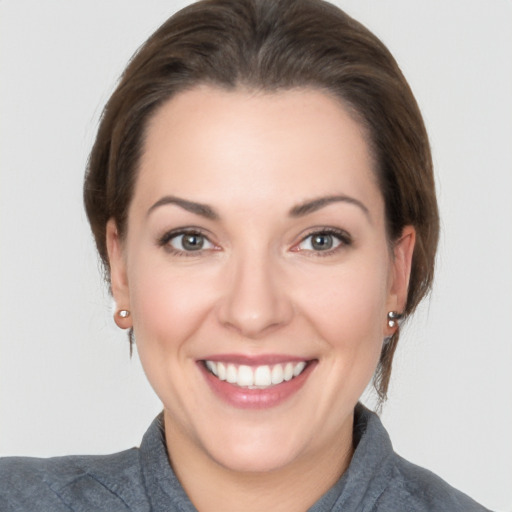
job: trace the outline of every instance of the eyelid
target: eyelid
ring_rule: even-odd
[[[207,231],[200,227],[194,226],[189,226],[185,227],[181,227],[169,230],[157,238],[157,245],[165,249],[172,254],[190,256],[198,255],[208,251],[217,251],[221,249],[216,243],[212,241],[212,236]],[[323,226],[317,226],[309,229],[289,250],[293,252],[301,252],[310,253],[316,256],[326,256],[335,253],[341,248],[351,246],[353,242],[352,236],[345,230],[338,228]],[[189,251],[181,250],[171,246],[169,243],[172,239],[189,234],[198,235],[205,238],[212,247],[202,248],[195,251]],[[340,242],[334,247],[323,251],[311,249],[301,249],[299,246],[314,235],[327,235],[335,237]]]
[[[211,240],[211,235],[202,228],[194,226],[188,226],[186,227],[181,227],[169,230],[157,238],[157,246],[162,247],[170,253],[175,255],[194,256],[200,255],[206,251],[219,250],[219,246]],[[203,248],[194,251],[187,251],[178,249],[172,246],[169,242],[173,239],[188,234],[197,235],[203,237],[213,247]]]
[[[351,246],[353,242],[352,236],[346,230],[325,226],[327,227],[315,227],[310,229],[307,233],[302,236],[299,241],[292,246],[291,251],[294,252],[301,252],[310,253],[316,256],[326,256],[332,254],[345,247]],[[324,251],[316,251],[312,249],[300,249],[299,246],[305,242],[309,238],[316,235],[329,235],[338,239],[340,243],[334,247]]]

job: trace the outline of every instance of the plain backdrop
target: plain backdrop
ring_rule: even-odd
[[[171,14],[188,1],[0,0],[0,168],[0,453],[45,456],[78,453],[109,453],[136,445],[161,406],[146,382],[136,355],[130,360],[126,334],[116,328],[83,209],[81,187],[85,163],[103,106],[132,52]],[[493,510],[512,511],[512,5],[511,0],[377,0],[341,0],[336,3],[375,32],[393,52],[415,92],[431,136],[442,219],[442,231],[434,293],[406,329],[395,361],[390,398],[381,415],[399,454],[435,472]]]

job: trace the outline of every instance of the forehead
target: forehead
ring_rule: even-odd
[[[199,201],[221,205],[238,201],[246,203],[275,203],[276,196],[285,209],[312,197],[336,193],[353,195],[359,199],[377,203],[381,200],[375,177],[373,160],[364,129],[341,103],[327,93],[312,89],[301,89],[267,93],[244,90],[229,91],[207,86],[202,86],[179,94],[161,107],[148,124],[135,193],[134,202],[153,202],[164,194],[179,195]]]

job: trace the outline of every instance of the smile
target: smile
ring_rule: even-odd
[[[206,360],[204,363],[207,370],[221,381],[225,381],[238,387],[252,389],[264,389],[281,384],[297,377],[303,372],[307,365],[306,361],[281,363],[279,364],[252,366]]]
[[[197,362],[208,385],[215,395],[230,406],[241,409],[261,409],[275,407],[295,396],[303,387],[319,363],[318,359],[303,359],[292,356],[274,355],[260,356],[256,358],[237,354],[209,356]]]

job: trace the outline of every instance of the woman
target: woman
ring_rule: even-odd
[[[73,457],[45,460],[10,459],[2,462],[2,506],[8,510],[266,510],[485,510],[429,472],[405,462],[394,453],[378,417],[357,403],[372,375],[380,398],[385,399],[401,321],[412,313],[431,285],[438,234],[438,216],[428,141],[419,110],[403,76],[386,48],[365,28],[329,4],[313,1],[243,1],[200,2],[176,14],[148,40],[131,62],[106,107],[90,159],[84,188],[86,209],[117,307],[114,321],[134,339],[148,378],[165,408],[147,432],[140,449],[104,457]]]

